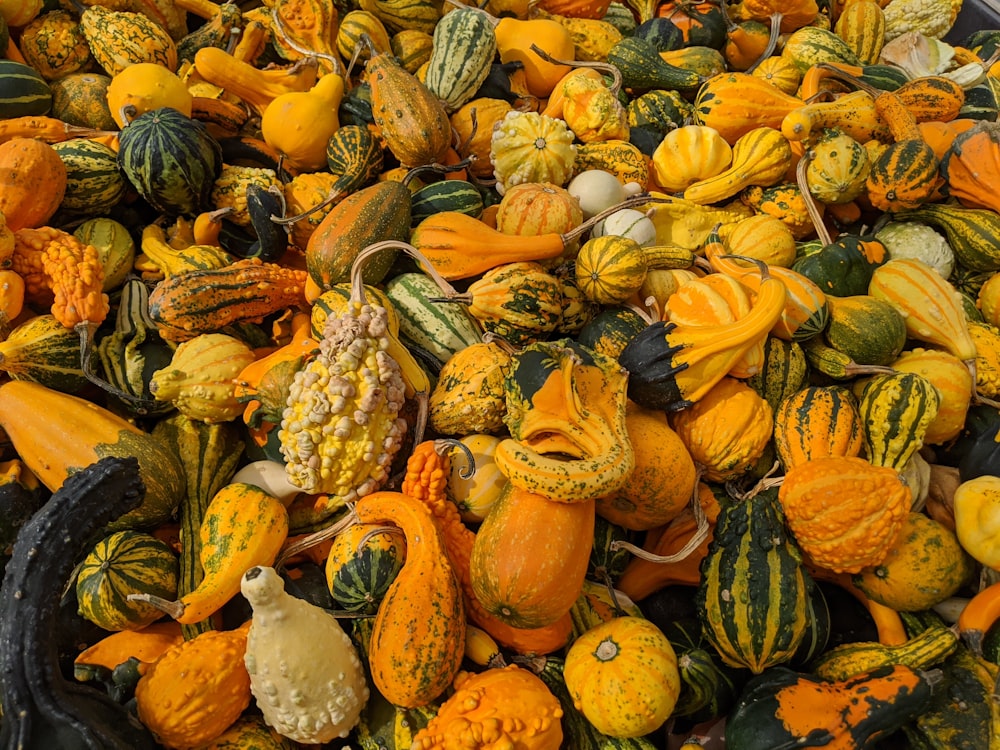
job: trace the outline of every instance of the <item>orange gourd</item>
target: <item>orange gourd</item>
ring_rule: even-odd
[[[0,144],[0,211],[6,218],[7,226],[13,231],[25,228],[37,228],[45,224],[55,213],[63,199],[67,184],[67,169],[57,152],[48,144],[36,139],[17,137]]]

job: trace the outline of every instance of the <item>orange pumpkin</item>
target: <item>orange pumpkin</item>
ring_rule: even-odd
[[[6,222],[11,231],[27,228],[41,227],[54,215],[64,197],[68,179],[65,164],[52,146],[40,140],[27,138],[15,138],[0,144],[0,211],[6,218]]]

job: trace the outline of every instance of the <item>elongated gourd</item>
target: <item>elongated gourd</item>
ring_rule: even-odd
[[[185,490],[184,469],[170,451],[157,440],[130,422],[88,400],[56,391],[28,381],[11,381],[0,386],[0,423],[24,463],[48,489],[56,491],[71,474],[105,456],[137,456],[146,492],[142,505],[113,522],[108,530],[155,526],[165,521],[177,506]]]
[[[214,46],[200,48],[194,55],[194,70],[205,80],[222,88],[241,99],[262,117],[272,100],[285,93],[306,91],[317,83],[319,65],[317,59],[310,57],[304,58],[292,66],[270,70],[261,70]]]
[[[793,155],[788,139],[778,130],[768,127],[760,127],[747,132],[734,143],[732,149],[733,160],[729,168],[714,176],[694,183],[684,189],[683,198],[699,204],[715,203],[729,198],[750,185],[770,186],[780,181],[791,167]]]
[[[215,494],[207,508],[199,532],[201,544],[201,561],[204,575],[198,586],[173,603],[145,594],[129,595],[153,604],[182,624],[195,624],[212,615],[240,591],[240,582],[245,571],[254,565],[272,565],[288,535],[288,514],[284,505],[270,494],[253,485],[235,482],[226,485]]]

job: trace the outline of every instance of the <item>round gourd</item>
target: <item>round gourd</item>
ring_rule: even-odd
[[[796,257],[796,243],[795,238],[788,226],[777,217],[761,213],[740,220],[734,223],[720,227],[720,235],[729,253],[763,261],[770,266],[791,267]]]
[[[25,138],[14,138],[0,144],[0,211],[5,217],[7,226],[13,231],[28,227],[35,228],[44,225],[55,213],[61,203],[66,190],[67,176],[66,166],[52,146],[40,140]]]
[[[114,631],[139,629],[163,617],[162,611],[145,602],[128,600],[128,594],[148,593],[172,601],[177,595],[178,557],[164,542],[149,534],[130,530],[114,532],[100,541],[84,559],[76,581],[76,591],[80,612],[84,617],[105,630]]]
[[[651,219],[643,212],[633,209],[621,209],[597,224],[591,232],[592,237],[608,235],[630,238],[642,246],[651,245],[656,242],[656,228]]]
[[[569,189],[550,183],[530,182],[509,187],[500,201],[496,215],[496,227],[501,233],[522,236],[532,236],[548,233],[565,234],[581,224],[585,215],[579,201]]]
[[[589,169],[578,173],[565,188],[578,200],[584,218],[588,218],[623,201],[628,195],[625,187],[618,178],[606,171],[597,169]]]
[[[815,198],[825,204],[838,204],[850,202],[859,196],[864,191],[870,168],[867,151],[861,144],[843,132],[837,131],[826,131],[823,137],[811,148],[812,156],[806,167],[805,177],[809,192]]]
[[[126,116],[130,120],[146,112],[163,107],[171,107],[189,118],[192,113],[193,98],[186,85],[175,73],[158,63],[145,62],[128,66],[112,78],[106,94],[110,113],[119,128],[126,124]]]
[[[576,285],[584,296],[592,302],[607,305],[622,303],[638,291],[645,279],[648,269],[647,259],[639,243],[630,238],[612,235],[590,238],[579,250],[576,260]]]
[[[103,74],[87,72],[71,74],[51,82],[52,102],[51,116],[73,125],[109,131],[117,130],[117,124],[111,114],[107,99],[107,90],[111,82],[111,77]]]
[[[694,183],[719,175],[731,165],[733,158],[732,148],[714,128],[701,125],[685,125],[667,133],[653,153],[652,160],[653,173],[657,184],[671,192],[681,192]]]
[[[155,209],[170,216],[185,215],[192,216],[210,207],[211,189],[222,168],[222,150],[220,145],[207,131],[203,123],[188,117],[176,109],[164,107],[141,114],[122,129],[119,139],[119,166],[140,195]]]
[[[493,459],[493,454],[501,439],[497,436],[478,433],[461,437],[460,441],[470,452],[474,461],[474,471],[468,476],[469,468],[459,452],[452,456],[446,490],[447,496],[458,508],[463,521],[467,523],[481,523],[498,498],[507,480],[497,467]]]
[[[405,538],[391,527],[382,527],[372,524],[355,524],[334,538],[325,566],[327,585],[334,600],[347,611],[374,614],[389,587],[402,567],[405,557]]]
[[[109,147],[97,141],[80,138],[53,144],[55,150],[66,167],[67,175],[67,186],[60,208],[68,212],[93,216],[107,213],[119,203],[126,193],[127,183],[118,166],[116,153]]]
[[[5,118],[28,116],[48,115],[52,107],[52,92],[49,85],[39,72],[27,64],[12,60],[0,60],[0,110]]]
[[[994,569],[1000,569],[1000,547],[995,543],[1000,525],[1000,477],[990,474],[984,474],[963,481],[954,492],[954,514],[956,535],[962,547],[980,563]],[[991,443],[995,442],[991,436]]]
[[[573,134],[562,120],[531,112],[510,111],[494,127],[491,138],[490,157],[497,181],[496,190],[502,195],[510,186],[530,182],[547,182],[562,186],[567,184],[572,174],[576,153]]]
[[[54,10],[37,17],[22,30],[19,41],[19,48],[28,65],[35,69],[45,80],[50,81],[81,71],[92,61],[89,46],[77,20],[70,12],[63,10]]]
[[[974,390],[973,377],[965,363],[949,352],[933,349],[913,348],[902,353],[891,365],[895,370],[914,373],[922,376],[931,382],[939,394],[939,403],[937,412],[928,425],[922,441],[927,445],[942,445],[958,436],[964,425]]]
[[[86,245],[92,245],[98,250],[104,271],[103,291],[108,292],[121,286],[132,271],[136,250],[135,243],[127,228],[116,220],[105,217],[90,218],[72,232],[76,238]]]
[[[850,356],[857,364],[887,365],[901,353],[907,340],[906,325],[902,316],[892,304],[866,295],[856,295],[842,297],[828,296],[829,321],[825,333],[829,345],[835,349]]]
[[[680,693],[680,680],[675,652],[663,632],[647,619],[630,616],[615,618],[584,633],[574,641],[567,653],[564,668],[565,683],[575,706],[599,732],[613,737],[624,738],[643,736],[660,728],[673,711]]]
[[[24,26],[34,19],[41,11],[44,5],[43,0],[0,0],[0,14],[5,20],[7,26],[12,27],[20,27]]]
[[[954,532],[923,513],[911,512],[904,521],[902,530],[882,561],[877,565],[863,569],[852,577],[852,583],[874,601],[900,612],[913,612],[929,609],[954,594],[969,580],[974,568],[974,560],[962,547]]]

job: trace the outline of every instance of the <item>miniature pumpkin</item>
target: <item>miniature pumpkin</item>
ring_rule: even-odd
[[[497,190],[501,195],[511,186],[528,182],[547,182],[562,186],[566,185],[572,175],[576,154],[574,135],[564,121],[535,113],[511,110],[494,128],[491,140],[490,157],[497,182]]]
[[[704,125],[685,125],[666,133],[652,154],[652,168],[657,184],[673,193],[681,192],[694,183],[718,175],[731,165],[733,157],[732,148],[715,128]]]
[[[43,141],[31,138],[13,138],[0,144],[0,212],[5,216],[7,226],[14,232],[21,229],[41,227],[54,215],[65,195],[68,177],[66,166],[54,148]]]
[[[897,471],[888,467],[875,466],[863,458],[848,456],[824,456],[811,459],[787,470],[779,492],[779,500],[784,510],[786,521],[801,548],[816,565],[837,572],[858,572],[863,568],[881,563],[901,531],[911,504],[911,491]]]
[[[659,729],[672,713],[680,693],[680,680],[675,652],[665,634],[651,621],[639,617],[625,616],[614,618],[585,632],[574,641],[566,655],[564,670],[565,683],[575,706],[600,733],[619,738],[639,737]]]
[[[963,548],[980,563],[995,569],[1000,569],[1000,547],[995,542],[1000,526],[1000,477],[990,474],[986,474],[963,481],[954,492],[953,504],[956,534]]]

